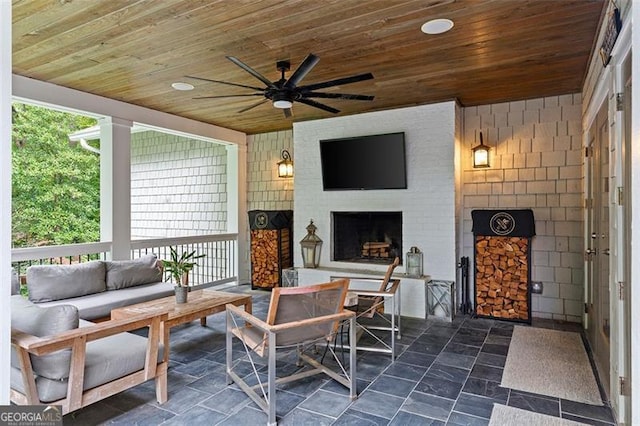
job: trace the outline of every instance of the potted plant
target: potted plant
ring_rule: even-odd
[[[198,264],[195,260],[206,256],[204,254],[196,255],[196,251],[194,250],[190,252],[183,252],[180,256],[175,248],[170,247],[171,259],[163,261],[164,270],[167,274],[166,281],[170,281],[175,282],[176,303],[180,304],[187,302],[188,282],[188,273]]]

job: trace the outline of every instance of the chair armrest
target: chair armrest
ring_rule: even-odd
[[[226,310],[240,317],[245,321],[250,324],[264,331],[268,331],[271,326],[262,320],[247,312],[239,307],[232,304],[226,304]]]
[[[341,313],[334,314],[316,317],[298,321],[268,326],[268,330],[276,333],[278,332],[287,330],[299,327],[304,327],[321,323],[339,321],[348,319],[351,317],[355,317],[356,313],[352,311],[346,310]]]
[[[270,325],[240,308],[231,304],[227,304],[226,309],[252,325],[266,332],[268,331],[276,333],[282,331],[298,327],[302,327],[316,324],[326,322],[338,321],[347,319],[355,315],[355,312],[345,310],[344,312],[330,315],[321,316],[293,322],[274,325]]]
[[[31,336],[18,330],[12,329],[12,343],[22,348],[35,355],[43,355],[63,349],[72,347],[76,339],[82,338],[88,342],[123,332],[139,329],[151,325],[154,319],[159,317],[161,322],[168,320],[168,313],[149,313],[133,316],[127,319],[113,320],[107,321],[95,324],[91,326],[81,327],[50,336],[42,337]]]
[[[398,288],[399,280],[393,280],[391,281],[398,281],[392,285],[388,291],[361,290],[359,289],[349,289],[349,292],[356,294],[359,296],[380,297],[389,297],[394,296]]]

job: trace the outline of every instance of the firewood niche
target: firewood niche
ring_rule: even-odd
[[[531,294],[530,290],[531,272],[531,240],[535,233],[535,225],[532,210],[474,210],[472,214],[475,245],[475,312],[477,316],[531,323]]]
[[[250,238],[251,277],[252,289],[270,289],[282,285],[282,270],[293,266],[292,225],[293,211],[289,210],[276,211],[272,210],[254,210],[249,212]]]

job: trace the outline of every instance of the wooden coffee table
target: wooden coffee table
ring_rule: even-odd
[[[171,327],[200,319],[201,325],[206,325],[206,316],[225,311],[226,304],[232,304],[236,306],[244,306],[245,312],[252,313],[252,300],[250,295],[239,294],[204,289],[189,292],[187,303],[181,304],[175,304],[175,296],[171,296],[131,305],[115,309],[111,311],[111,319],[121,319],[128,318],[134,315],[153,312],[168,312],[168,320],[162,324],[162,334],[168,333]]]

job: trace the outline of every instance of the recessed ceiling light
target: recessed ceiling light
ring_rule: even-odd
[[[448,31],[453,28],[454,24],[452,20],[446,19],[435,19],[429,21],[425,23],[421,26],[421,31],[427,34],[440,34]]]
[[[171,84],[171,85],[173,89],[181,91],[189,91],[194,89],[194,86],[188,83],[180,82],[175,82]]]

